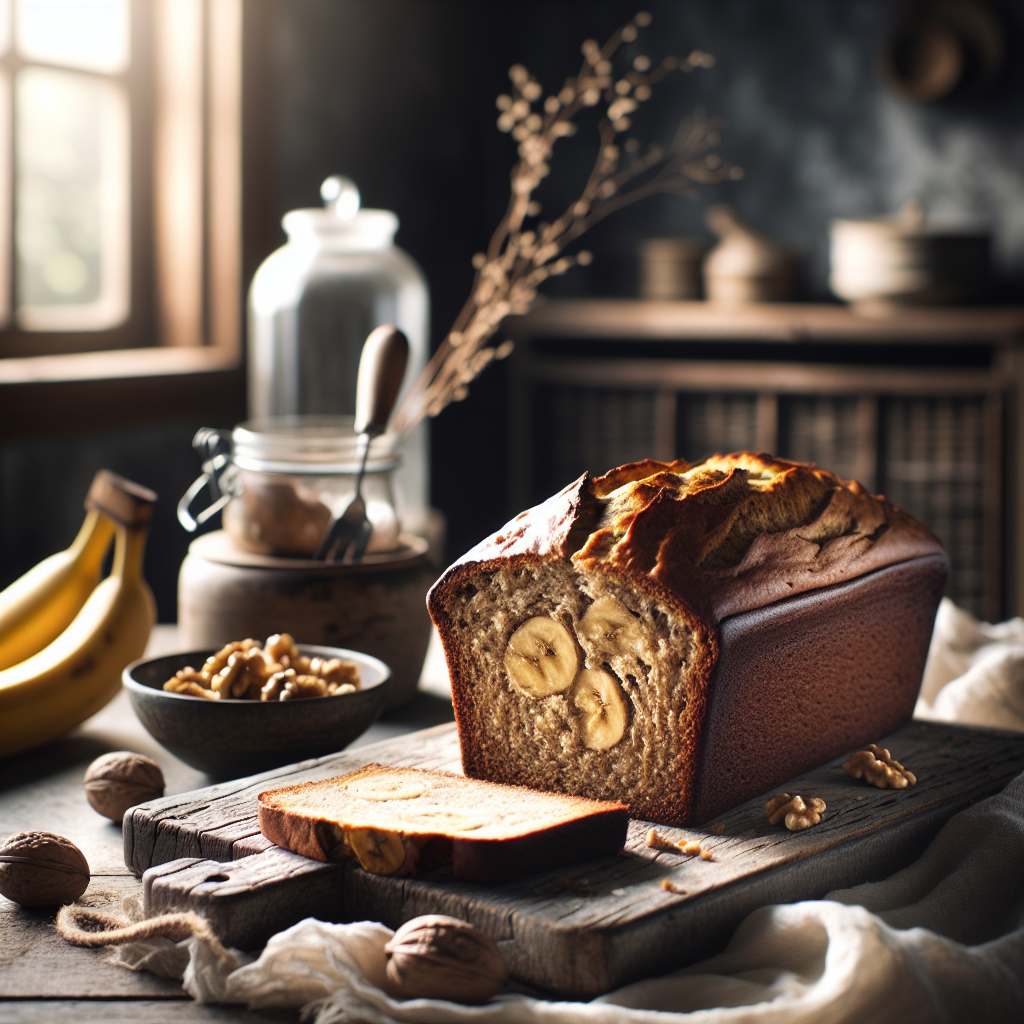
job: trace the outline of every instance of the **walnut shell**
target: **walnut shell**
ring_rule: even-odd
[[[140,803],[163,796],[164,780],[160,767],[151,759],[143,755],[127,751],[119,751],[105,754],[93,761],[86,771],[83,782],[88,801],[97,812],[119,823],[128,809]]]
[[[78,848],[66,838],[44,831],[25,831],[9,837],[0,848],[0,894],[26,907],[43,908],[72,902],[82,895],[90,882],[90,869],[84,856]]]
[[[426,998],[441,999],[466,1004],[476,1004],[484,1002],[503,988],[508,978],[506,966],[494,940],[463,920],[441,915],[426,915],[412,919],[401,926],[384,948],[388,958],[386,968],[390,994],[401,999]]]

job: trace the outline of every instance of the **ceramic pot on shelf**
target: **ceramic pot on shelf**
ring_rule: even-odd
[[[700,299],[701,293],[701,262],[707,244],[700,238],[665,237],[644,239],[638,245],[639,269],[639,294],[642,299],[650,301],[675,301]]]
[[[947,303],[972,299],[984,289],[988,276],[990,235],[984,231],[944,229],[926,223],[923,206],[917,198],[906,201],[897,216],[862,220],[840,219],[832,222],[830,236],[831,262],[830,287],[837,296],[852,303],[857,310],[868,315],[885,312],[902,305]]]

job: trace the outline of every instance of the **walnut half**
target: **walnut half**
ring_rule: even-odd
[[[867,748],[852,755],[844,764],[844,770],[855,777],[860,778],[879,788],[903,789],[916,784],[917,780],[916,776],[897,761],[892,758],[888,749],[881,748],[875,744],[869,744]]]
[[[805,798],[799,795],[791,796],[787,793],[780,793],[773,797],[764,807],[770,824],[774,825],[784,818],[786,827],[791,831],[800,831],[820,823],[821,813],[826,810],[826,803],[819,798]]]

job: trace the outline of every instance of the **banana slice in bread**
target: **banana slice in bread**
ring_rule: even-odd
[[[603,751],[615,746],[625,734],[628,718],[628,707],[626,699],[616,679],[610,673],[600,669],[585,669],[579,673],[568,697],[579,713],[580,725],[585,744],[589,749]]]
[[[619,601],[610,596],[602,596],[593,602],[578,623],[577,632],[581,642],[588,644],[596,654],[606,656],[640,654],[644,648],[646,637],[639,615],[631,612]]]
[[[537,616],[529,619],[516,629],[509,639],[504,659],[505,668],[512,685],[526,696],[543,697],[564,692],[573,684],[579,664],[579,652],[574,638],[564,624],[548,616]]]

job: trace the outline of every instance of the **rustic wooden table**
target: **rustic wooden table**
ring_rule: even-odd
[[[0,1022],[129,1021],[175,1023],[180,1021],[247,1022],[298,1021],[298,1012],[250,1012],[241,1007],[196,1006],[176,982],[106,964],[103,952],[69,946],[53,930],[53,913],[26,910],[0,897]],[[0,764],[0,841],[21,830],[42,829],[66,836],[81,848],[92,869],[92,881],[81,901],[88,906],[116,908],[124,895],[141,890],[141,883],[125,865],[122,827],[96,814],[87,803],[80,784],[86,767],[96,757],[109,750],[130,749],[152,756],[163,768],[168,797],[206,786],[212,781],[165,751],[143,730],[123,692],[105,709],[57,743]],[[450,700],[445,697],[443,659],[439,669],[429,653],[420,692],[414,701],[371,728],[353,747],[379,742],[453,720]],[[958,744],[981,742],[950,726],[928,774],[938,795],[963,783],[950,758]],[[1000,758],[985,760],[970,777],[980,790],[960,796],[969,801],[1001,787],[1012,760],[1012,774],[1020,771],[1021,745],[1015,742]],[[148,653],[156,655],[175,648],[174,632],[164,627],[158,631]],[[885,804],[894,794],[868,789],[850,799]],[[731,844],[773,846],[779,835],[745,842],[745,824]],[[753,905],[801,897],[776,887]],[[909,834],[904,828],[874,838],[903,845]],[[758,874],[752,882],[775,887],[777,871]],[[716,867],[726,871],[735,860],[723,847]],[[870,862],[894,863],[891,850],[880,857],[872,846]],[[910,723],[911,733],[937,731],[923,723]],[[916,845],[912,857],[903,849],[897,862],[905,863],[921,852]],[[859,870],[857,856],[845,856],[851,870]],[[670,897],[652,882],[654,898]],[[841,810],[842,799],[829,797],[830,806]],[[648,853],[640,837],[636,840],[640,854]],[[839,885],[832,877],[821,893]],[[925,765],[923,747],[914,763]],[[924,799],[925,786],[912,795]],[[729,832],[717,840],[728,846]],[[560,889],[551,899],[567,895]],[[652,867],[640,860],[642,870]],[[686,870],[675,863],[673,871]]]
[[[0,1022],[53,1022],[132,1021],[171,1024],[180,1021],[220,1022],[243,1021],[253,1024],[298,1020],[298,1012],[251,1012],[240,1008],[195,1005],[176,982],[107,964],[102,952],[69,946],[53,929],[54,912],[28,911],[0,896]],[[141,726],[123,692],[106,708],[58,742],[0,764],[0,841],[21,830],[48,830],[70,838],[86,854],[93,876],[81,902],[87,906],[116,907],[124,895],[141,889],[141,883],[124,864],[121,826],[98,815],[87,803],[80,783],[90,761],[109,750],[129,749],[152,757],[163,768],[168,796],[209,785],[210,780],[163,749]],[[443,698],[443,689],[436,686],[376,724],[352,746],[369,744],[453,719],[450,703]],[[148,652],[155,655],[176,649],[174,627],[157,627]]]

